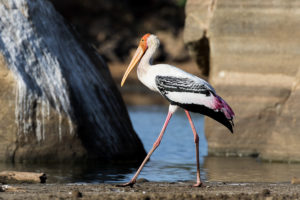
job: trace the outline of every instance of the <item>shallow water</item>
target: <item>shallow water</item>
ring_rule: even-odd
[[[289,182],[293,176],[300,177],[300,164],[272,163],[262,162],[255,158],[218,157],[207,157],[207,144],[204,132],[204,119],[201,115],[191,113],[192,118],[199,136],[199,145],[201,172],[201,178],[208,181],[243,182]],[[178,110],[172,118],[167,129],[161,144],[155,152],[145,167],[140,176],[153,181],[167,181],[196,180],[196,165],[195,148],[192,131],[186,116],[182,110]],[[131,119],[135,129],[139,135],[147,152],[151,149],[153,143],[158,135],[163,124],[168,111],[167,107],[130,107],[129,110]],[[127,180],[131,177],[131,173]]]
[[[140,178],[145,178],[151,181],[166,181],[170,182],[192,180],[196,180],[196,167],[195,148],[192,131],[184,112],[178,110],[172,118],[161,143],[157,150],[153,154],[151,159],[145,166],[139,177]],[[261,162],[254,158],[207,157],[207,145],[203,131],[203,116],[192,113],[192,118],[200,138],[200,153],[201,175],[202,179],[209,181],[240,182],[289,182],[293,176],[300,177],[300,164],[272,163]],[[3,164],[0,164],[0,171],[5,170],[33,171],[38,172],[45,172],[49,178],[48,182],[87,183],[107,183],[124,182],[129,181],[138,167],[138,165],[127,164],[117,165],[101,165],[97,164],[77,165],[49,165]],[[167,107],[152,107],[130,107],[129,111],[132,122],[145,147],[146,151],[150,150],[159,133],[167,114]]]
[[[179,110],[173,116],[170,121],[160,145],[154,153],[142,172],[140,176],[141,177],[154,181],[166,181],[189,180],[194,179],[196,174],[196,163],[195,150],[194,137],[186,115],[183,111]],[[151,149],[160,132],[168,112],[168,106],[164,107],[130,107],[129,109],[130,115],[134,128],[140,137],[147,152]],[[203,133],[203,116],[191,114],[195,127],[199,134],[199,145],[200,161],[203,165],[203,159],[207,154],[207,145],[205,137]],[[201,176],[205,176],[204,172]]]

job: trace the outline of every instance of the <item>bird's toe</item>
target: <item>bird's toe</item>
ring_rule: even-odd
[[[135,183],[135,182],[130,181],[130,182],[123,184],[119,184],[115,186],[117,187],[128,187],[128,186],[132,188]]]
[[[205,185],[201,182],[194,184],[193,187],[204,187]]]

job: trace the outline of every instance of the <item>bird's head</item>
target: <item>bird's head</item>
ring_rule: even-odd
[[[141,39],[139,43],[139,47],[141,47],[144,52],[147,50],[148,46],[147,42],[149,37],[152,35],[149,33],[148,33],[144,35]]]
[[[139,62],[144,54],[147,50],[147,49],[152,47],[155,46],[159,47],[159,41],[157,37],[158,36],[152,35],[154,34],[146,33],[141,39],[139,43],[139,45],[124,75],[121,82],[121,88],[123,85],[127,77],[132,70]]]

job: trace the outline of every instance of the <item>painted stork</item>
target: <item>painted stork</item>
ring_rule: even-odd
[[[197,171],[197,183],[193,186],[202,187],[202,182],[200,177],[199,154],[199,138],[191,118],[189,111],[202,114],[212,118],[225,126],[233,133],[234,122],[233,124],[234,113],[228,104],[219,96],[211,85],[204,80],[175,67],[167,64],[160,64],[152,65],[152,57],[158,48],[160,44],[158,37],[149,33],[143,36],[135,53],[122,79],[121,85],[122,87],[128,75],[134,67],[138,64],[137,72],[138,78],[142,83],[150,89],[161,94],[164,97],[170,102],[169,111],[162,129],[152,148],[131,180],[128,183],[117,186],[128,186],[132,187],[134,185],[139,174],[152,154],[159,145],[161,141],[169,121],[179,106],[184,109],[193,132],[196,149]]]

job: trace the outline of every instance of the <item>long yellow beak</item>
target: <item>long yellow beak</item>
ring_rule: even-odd
[[[126,71],[122,79],[121,84],[121,88],[125,82],[126,79],[129,74],[132,70],[137,64],[140,60],[144,53],[145,52],[141,46],[139,46],[136,51]]]

